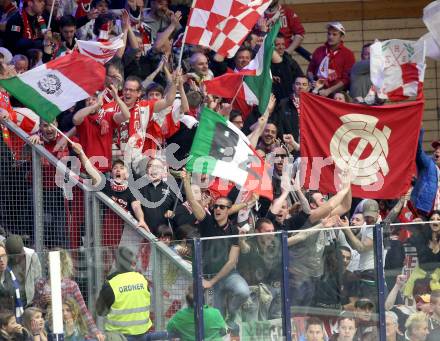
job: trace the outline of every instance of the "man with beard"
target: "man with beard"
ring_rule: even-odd
[[[355,60],[353,52],[343,45],[343,40],[346,32],[342,24],[338,22],[332,22],[327,25],[327,40],[325,44],[317,48],[314,52],[310,63],[307,70],[307,76],[312,83],[318,80],[323,80],[324,84],[323,88],[319,92],[320,96],[328,97],[332,94],[349,86],[350,80],[350,72]]]
[[[276,124],[271,122],[268,122],[265,127],[262,135],[256,149],[260,149],[264,151],[266,155],[267,154],[271,153],[275,148],[279,147],[279,143],[277,141],[276,136],[277,138],[278,129]]]
[[[240,250],[238,238],[219,238],[203,242],[203,272],[205,279],[203,279],[203,287],[206,289],[213,289],[214,297],[214,307],[218,308],[226,318],[226,323],[234,335],[238,335],[239,327],[236,321],[237,313],[244,302],[246,302],[250,294],[248,285],[241,275],[236,271]],[[210,237],[231,236],[238,235],[238,229],[229,219],[229,211],[232,205],[231,201],[225,197],[220,197],[215,200],[212,214],[207,214],[204,207],[195,199],[191,189],[191,174],[184,171],[182,173],[183,181],[186,197],[196,218],[199,222],[198,227],[202,237]]]
[[[117,204],[124,209],[128,211],[135,217],[138,222],[138,227],[150,232],[149,228],[144,219],[144,216],[140,201],[135,198],[128,186],[128,170],[122,160],[116,160],[113,164],[111,170],[111,178],[106,181],[104,176],[95,168],[84,152],[80,144],[74,142],[71,147],[80,160],[83,167],[92,180],[92,185],[96,188],[104,187],[102,191]],[[108,210],[104,216],[103,222],[102,241],[102,246],[113,246],[118,245],[123,231],[123,221],[115,214]],[[105,183],[103,187],[104,180]]]

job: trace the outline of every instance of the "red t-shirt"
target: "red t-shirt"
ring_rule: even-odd
[[[338,81],[342,81],[345,87],[349,86],[350,78],[350,72],[352,67],[355,62],[355,58],[353,52],[349,49],[344,46],[341,42],[336,51],[333,52],[332,60],[329,64],[329,71],[332,70],[335,72],[335,76],[333,80],[329,80],[328,87],[335,85]],[[313,73],[314,77],[317,77],[317,74],[322,61],[327,55],[329,51],[327,44],[324,44],[316,49],[313,53],[312,58],[307,71]]]
[[[79,142],[82,146],[85,153],[89,159],[93,157],[92,163],[99,171],[106,172],[111,170],[112,160],[112,147],[113,131],[119,126],[113,119],[114,115],[119,111],[119,108],[115,102],[110,102],[102,107],[97,114],[92,114],[86,117],[80,125],[76,127],[79,138]],[[102,157],[100,162],[97,157]]]
[[[304,36],[305,30],[298,16],[294,11],[289,8],[285,6],[281,5],[280,8],[280,13],[281,27],[279,33],[283,35],[285,43],[287,49],[294,39],[291,38],[295,35],[299,35]],[[265,12],[265,19],[271,19],[277,12],[270,13]]]

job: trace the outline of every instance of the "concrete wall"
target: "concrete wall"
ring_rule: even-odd
[[[342,22],[347,32],[345,42],[347,47],[353,50],[357,59],[360,59],[360,51],[363,44],[377,39],[384,40],[393,38],[415,40],[427,32],[422,19],[423,7],[431,1],[413,0],[401,1],[397,0],[369,1],[359,1],[349,0],[334,2],[327,0],[285,0],[284,3],[293,8],[300,17],[306,30],[306,34],[303,46],[311,52],[326,40],[325,26],[328,21],[338,20]],[[440,113],[440,63],[428,59],[424,85],[426,102],[423,123],[425,130],[425,148],[430,151],[430,143],[434,140],[440,138],[440,129],[439,125]],[[308,63],[299,55],[296,59],[305,72]]]

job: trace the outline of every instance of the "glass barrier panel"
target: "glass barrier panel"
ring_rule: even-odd
[[[384,239],[385,257],[384,268],[387,293],[385,304],[386,315],[387,337],[391,338],[395,335],[413,339],[440,340],[440,248],[438,232],[440,229],[440,215],[434,212],[427,221],[417,218],[407,223],[391,224],[384,232]]]
[[[299,231],[289,231],[289,287],[288,291],[290,295],[293,339],[298,340],[306,339],[317,334],[331,340],[337,340],[339,336],[345,336],[344,340],[378,340],[378,301],[375,263],[375,254],[373,244],[373,227],[349,228],[327,227],[312,224]],[[359,244],[353,242],[353,237],[369,245],[364,252],[355,251]]]
[[[225,322],[227,330],[231,337],[239,336],[241,340],[283,340],[281,287],[282,283],[282,264],[281,233],[261,233],[255,234],[214,238],[202,238],[202,257],[205,294],[205,304],[211,309],[218,309]],[[231,269],[228,262],[233,260],[238,257],[237,266]],[[205,326],[205,336],[207,331]]]

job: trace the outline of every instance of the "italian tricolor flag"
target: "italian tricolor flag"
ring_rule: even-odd
[[[269,168],[265,162],[259,157],[251,146],[247,137],[234,125],[219,114],[205,107],[201,113],[200,123],[197,129],[190,153],[190,157],[186,166],[187,170],[196,173],[208,174],[217,177],[234,182],[246,190],[251,191],[271,199],[273,198],[272,186],[272,182],[268,172]]]
[[[258,105],[260,113],[264,113],[268,105],[272,87],[272,77],[270,69],[272,60],[272,56],[274,49],[274,42],[280,28],[280,21],[277,21],[270,31],[265,37],[263,42],[255,57],[248,66],[238,72],[230,72],[215,78],[209,81],[204,82],[208,93],[224,98],[232,99],[234,98],[245,117],[251,110],[245,106]]]
[[[102,90],[104,86],[105,76],[105,67],[91,58],[76,52],[56,59],[24,73],[14,77],[7,79],[0,80],[0,86],[5,89],[25,106],[33,110],[44,120],[51,123],[60,113],[74,106],[77,102],[85,99],[95,94],[97,90]]]

